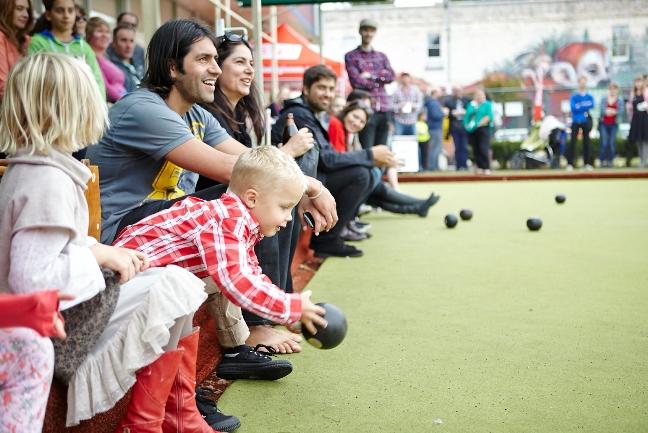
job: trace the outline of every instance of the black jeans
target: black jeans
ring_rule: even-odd
[[[490,150],[490,134],[488,126],[477,127],[476,130],[468,134],[468,138],[473,150],[476,164],[479,169],[490,169],[489,148]]]
[[[365,127],[360,133],[359,137],[362,147],[366,149],[381,144],[386,144],[389,136],[389,131],[392,120],[392,112],[375,112],[370,118]]]
[[[330,231],[321,233],[317,236],[313,236],[311,242],[311,247],[316,250],[320,247],[340,245],[344,243],[340,236],[343,229],[351,220],[355,218],[358,207],[365,202],[371,191],[373,185],[372,181],[371,168],[362,166],[353,166],[326,173],[324,184],[336,200],[336,205],[338,216],[338,222]]]
[[[571,137],[566,156],[568,164],[574,167],[575,149],[579,130],[582,131],[583,141],[583,156],[584,164],[588,164],[592,165],[590,158],[590,138],[591,124],[587,122],[582,123],[573,123],[571,129]]]
[[[169,200],[157,200],[144,203],[123,216],[116,231],[117,237],[124,228],[140,221],[144,218],[171,207],[175,203],[184,199],[189,196],[200,198],[204,200],[215,200],[221,197],[222,194],[226,192],[228,186],[224,184],[220,184],[209,188],[177,198]]]

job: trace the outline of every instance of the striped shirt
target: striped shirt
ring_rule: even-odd
[[[135,249],[148,255],[152,266],[176,265],[184,268],[200,278],[211,277],[223,294],[234,304],[265,318],[284,324],[293,323],[301,318],[301,298],[299,294],[287,294],[276,286],[263,274],[253,248],[264,237],[259,231],[259,223],[235,194],[227,192],[219,200],[206,201],[193,197],[188,197],[167,209],[152,215],[124,229],[115,241],[114,246]]]

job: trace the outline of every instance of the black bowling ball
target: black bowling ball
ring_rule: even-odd
[[[459,214],[462,220],[467,221],[471,220],[473,216],[473,211],[469,209],[462,209]]]
[[[534,231],[538,231],[542,226],[542,220],[539,218],[531,218],[527,219],[526,224],[529,230]]]
[[[563,194],[559,194],[555,196],[555,199],[556,203],[561,204],[565,202],[566,200],[566,196]]]
[[[347,332],[347,323],[345,315],[339,308],[332,304],[328,303],[316,303],[327,311],[324,317],[328,324],[325,329],[315,324],[317,330],[316,334],[311,334],[306,327],[302,325],[302,333],[307,342],[319,349],[331,349],[339,345],[344,339]]]
[[[452,214],[447,214],[444,219],[444,222],[447,228],[453,228],[457,225],[458,221],[458,219],[456,215]]]

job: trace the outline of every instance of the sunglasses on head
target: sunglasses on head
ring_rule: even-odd
[[[82,21],[87,22],[87,17],[85,16],[77,16],[75,19],[76,22]]]
[[[229,32],[218,37],[219,44],[220,43],[228,42],[235,43],[244,41],[244,37],[240,35],[235,33]]]

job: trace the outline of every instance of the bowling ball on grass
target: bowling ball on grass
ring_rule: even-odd
[[[462,209],[459,214],[462,220],[467,221],[471,220],[473,216],[473,211],[469,209]]]
[[[542,226],[542,221],[540,218],[534,217],[535,218],[531,218],[527,219],[526,224],[529,230],[534,231],[539,231]]]
[[[457,225],[458,221],[457,216],[454,214],[447,214],[444,218],[444,222],[447,228],[453,228]]]

